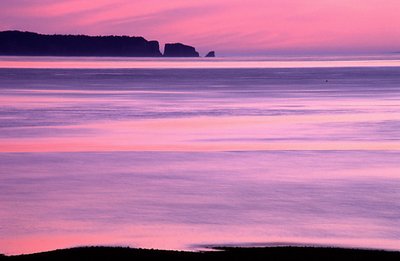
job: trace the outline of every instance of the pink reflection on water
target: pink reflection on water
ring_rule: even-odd
[[[282,242],[306,244],[323,244],[392,249],[398,249],[398,242],[394,236],[398,230],[394,225],[397,221],[395,204],[399,167],[396,161],[397,153],[341,152],[321,154],[317,152],[217,153],[149,153],[106,153],[79,154],[73,153],[8,155],[9,159],[23,160],[24,164],[15,165],[3,160],[2,174],[15,173],[11,178],[0,174],[0,179],[7,181],[10,187],[5,187],[8,196],[0,198],[3,207],[0,211],[0,218],[5,221],[4,237],[0,237],[0,244],[6,253],[14,254],[35,252],[67,247],[87,245],[121,245],[125,246],[170,249],[195,249],[200,245]],[[375,218],[383,213],[387,219]]]
[[[158,151],[169,152],[173,151],[180,152],[234,151],[241,151],[250,150],[254,151],[281,150],[373,150],[400,150],[400,142],[309,142],[281,143],[263,144],[248,144],[248,142],[211,143],[203,142],[203,144],[179,144],[169,143],[153,144],[155,141],[144,144],[127,144],[124,138],[118,140],[114,139],[110,141],[100,137],[103,141],[98,142],[97,138],[89,139],[85,138],[81,139],[76,138],[72,139],[65,138],[62,143],[54,139],[38,139],[33,143],[17,140],[12,140],[3,142],[0,148],[2,152],[83,152],[106,151],[110,152],[115,151]]]
[[[398,249],[398,207],[399,168],[398,161],[400,146],[396,123],[400,121],[399,102],[396,96],[335,97],[304,94],[281,98],[252,96],[245,99],[225,93],[196,91],[118,90],[46,90],[44,85],[43,89],[27,90],[6,90],[0,97],[3,113],[0,118],[6,122],[1,130],[0,145],[0,187],[0,219],[5,236],[0,235],[1,253],[26,253],[82,245],[125,245],[154,248],[191,249],[190,245],[259,242],[276,242],[311,243]],[[158,96],[171,93],[188,95],[185,99]],[[206,116],[208,111],[203,109],[225,112],[215,116]],[[233,89],[233,91],[246,93],[246,89]]]
[[[4,139],[0,147],[0,152],[49,152],[110,151],[235,151],[258,150],[400,150],[400,142],[380,140],[348,140],[341,138],[345,135],[351,137],[356,135],[357,129],[348,128],[344,130],[340,127],[324,128],[324,124],[333,123],[343,123],[347,124],[400,120],[400,112],[384,113],[328,114],[306,115],[219,117],[204,117],[165,119],[153,119],[125,121],[111,121],[56,127],[52,128],[69,130],[78,129],[91,130],[88,134],[83,133],[72,137],[68,136],[58,137],[37,137],[20,139],[8,138]],[[307,137],[311,140],[305,141],[299,137]],[[337,140],[328,140],[332,137],[337,137]],[[285,138],[293,140],[288,142]]]
[[[116,68],[120,69],[129,68],[192,68],[305,68],[344,67],[373,67],[377,66],[392,67],[400,66],[400,60],[396,59],[364,60],[353,59],[331,60],[290,61],[247,59],[241,59],[235,60],[231,58],[227,59],[223,58],[217,58],[212,60],[201,58],[196,59],[190,58],[173,59],[159,58],[111,58],[107,60],[87,57],[81,58],[71,58],[63,57],[56,59],[46,59],[31,57],[22,57],[12,58],[0,60],[0,68],[60,68],[64,69],[71,68],[78,69],[86,68],[107,69]]]
[[[365,229],[366,226],[370,230],[383,231],[381,226],[369,223],[365,220],[339,222],[335,224],[323,224],[323,229],[329,231],[345,231],[349,229],[360,234],[355,238],[350,238],[343,235],[332,238],[326,238],[307,236],[290,236],[289,230],[293,229],[290,225],[260,226],[255,225],[234,227],[221,225],[217,226],[176,225],[172,224],[131,225],[87,232],[74,232],[17,236],[8,240],[0,239],[0,243],[3,249],[7,249],[6,253],[11,255],[34,253],[64,248],[86,246],[98,246],[100,241],[102,246],[125,246],[146,248],[150,249],[181,250],[192,251],[202,249],[207,246],[231,245],[236,246],[268,246],[272,244],[283,245],[317,245],[336,246],[377,249],[398,250],[398,245],[396,241],[386,240],[377,237],[375,238],[373,233],[369,234]],[[68,224],[58,223],[58,227],[72,229]],[[297,225],[314,226],[311,224],[302,224],[301,220]]]

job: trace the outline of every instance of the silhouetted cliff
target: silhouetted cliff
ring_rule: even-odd
[[[164,56],[167,57],[199,57],[199,53],[196,51],[194,47],[186,45],[179,43],[168,43],[166,44],[165,45],[164,52]]]
[[[97,36],[75,35],[44,35],[30,32],[10,31],[0,32],[0,55],[16,55],[39,56],[120,56],[143,57],[157,57],[162,56],[159,49],[159,43],[156,41],[148,41],[142,37],[114,36]]]

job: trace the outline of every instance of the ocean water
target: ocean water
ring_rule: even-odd
[[[152,248],[196,250],[209,245],[254,245],[287,244],[326,245],[400,250],[400,60],[390,59],[268,60],[218,59],[214,60],[190,59],[26,58],[2,57],[0,68],[0,253],[16,254],[87,245],[117,245]]]

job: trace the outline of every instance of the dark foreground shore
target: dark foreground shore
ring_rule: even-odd
[[[27,255],[11,256],[0,255],[0,260],[308,260],[371,260],[400,260],[400,252],[373,250],[347,249],[341,248],[315,247],[277,247],[255,248],[239,248],[223,247],[213,249],[218,251],[192,252],[157,250],[139,249],[116,247],[85,247],[81,248],[77,248],[58,250]]]

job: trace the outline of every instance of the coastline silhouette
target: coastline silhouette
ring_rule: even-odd
[[[194,47],[180,43],[169,43],[165,44],[165,51],[164,55],[160,52],[159,41],[149,41],[142,37],[118,36],[99,36],[77,35],[48,35],[31,32],[11,31],[2,31],[0,34],[0,55],[29,56],[106,56],[129,57],[199,57],[199,54]]]

